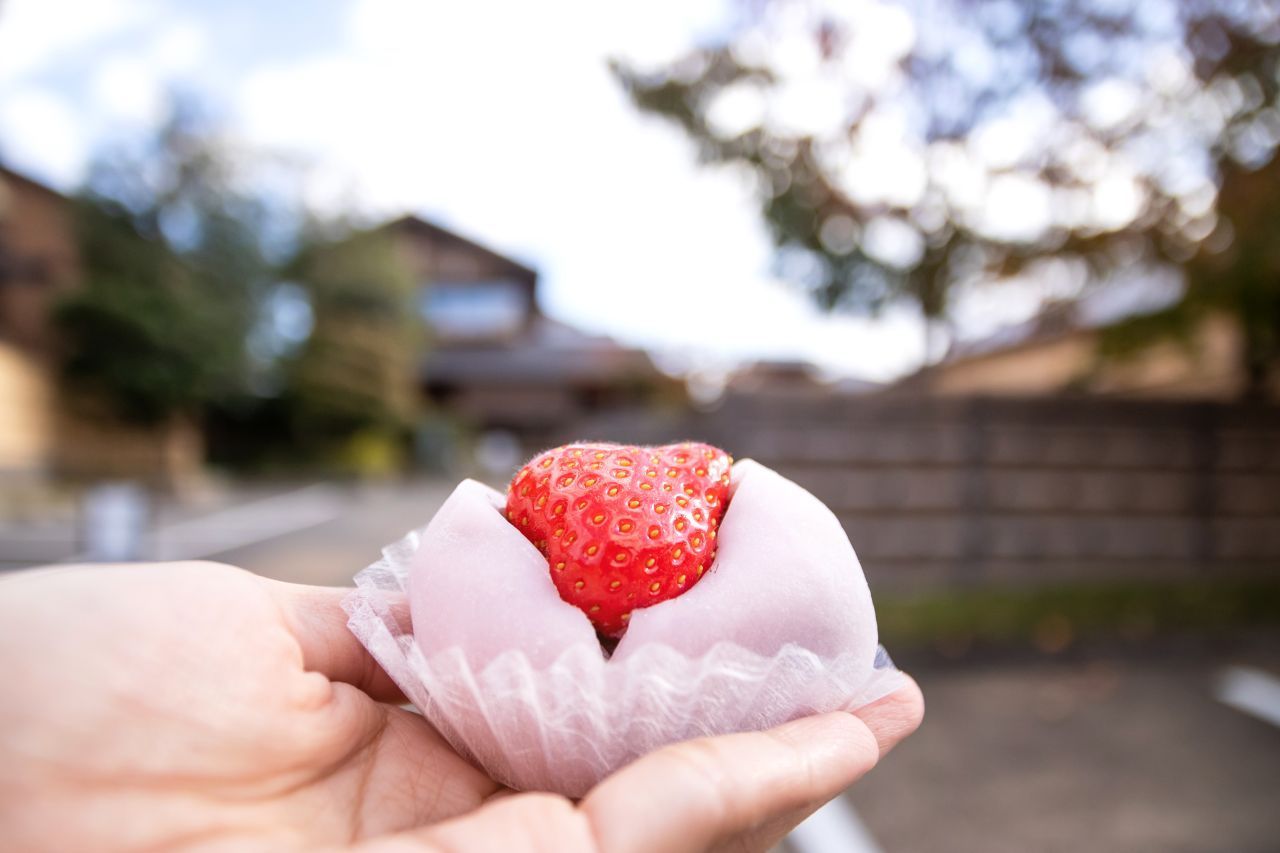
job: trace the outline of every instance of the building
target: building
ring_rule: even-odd
[[[74,285],[78,275],[74,234],[66,201],[58,192],[0,166],[0,395],[5,403],[0,408],[0,472],[22,474],[43,472],[51,463],[54,449],[55,415],[53,383],[49,362],[51,343],[48,324],[49,309],[57,294]]]
[[[724,390],[730,396],[768,398],[780,405],[786,405],[787,401],[866,394],[881,390],[883,386],[879,383],[854,377],[832,378],[824,377],[821,369],[811,362],[793,359],[762,359],[747,365],[730,376]]]
[[[71,400],[59,393],[55,372],[55,346],[51,317],[59,297],[78,287],[82,279],[77,241],[75,212],[69,198],[17,172],[0,167],[0,401],[0,475],[10,479],[59,475],[77,479],[138,478],[171,488],[181,488],[199,475],[203,452],[200,434],[190,423],[178,420],[157,426],[142,427],[118,422],[83,400]]]
[[[683,400],[683,384],[660,372],[644,351],[626,347],[607,337],[587,334],[544,315],[538,306],[538,275],[534,269],[421,218],[408,216],[382,226],[395,236],[415,280],[420,282],[418,307],[429,328],[431,343],[421,362],[422,389],[430,401],[476,431],[508,431],[526,446],[535,447],[560,438],[575,422],[602,411],[652,405],[664,399]]]
[[[430,345],[420,358],[419,391],[468,431],[505,433],[527,447],[558,439],[580,418],[601,411],[648,405],[662,399],[683,400],[683,384],[659,372],[644,351],[625,347],[605,337],[587,334],[546,317],[539,308],[537,271],[448,230],[416,217],[404,217],[384,225],[418,288],[417,311],[429,330]],[[71,201],[51,188],[0,167],[0,400],[0,472],[9,477],[54,474],[76,478],[130,477],[176,487],[199,476],[204,454],[201,432],[185,421],[150,428],[126,425],[59,392],[51,317],[59,296],[79,286],[82,278],[77,249],[76,218]]]
[[[1107,323],[1091,322],[1086,308],[1079,302],[1054,303],[1025,323],[1002,330],[986,338],[955,345],[941,362],[927,367],[901,381],[894,388],[940,395],[1037,396],[1071,393],[1182,400],[1235,400],[1245,395],[1246,379],[1241,360],[1242,337],[1238,324],[1225,315],[1208,315],[1199,321],[1184,340],[1157,340],[1121,358],[1103,358],[1099,348]]]

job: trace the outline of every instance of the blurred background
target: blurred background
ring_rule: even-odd
[[[220,559],[284,580],[340,584],[431,513],[462,475],[501,487],[528,453],[569,439],[706,440],[779,469],[823,498],[845,524],[876,594],[884,642],[925,687],[926,727],[858,788],[803,826],[784,846],[794,851],[1280,850],[1280,350],[1280,4],[1270,0],[664,0],[615,9],[577,2],[0,0],[0,569],[91,559]]]

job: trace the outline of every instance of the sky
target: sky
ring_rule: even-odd
[[[306,192],[312,204],[374,218],[414,211],[535,266],[542,275],[541,305],[551,317],[657,351],[669,364],[723,367],[754,358],[807,358],[831,373],[885,381],[917,367],[923,354],[923,329],[913,309],[893,309],[874,319],[823,315],[771,272],[771,249],[748,176],[729,167],[701,168],[681,131],[635,111],[607,69],[609,57],[659,64],[725,25],[728,0],[655,0],[642,4],[604,4],[584,0],[435,2],[431,0],[187,0],[0,0],[0,161],[64,190],[74,188],[97,144],[156,124],[174,87],[195,93],[216,109],[238,142],[308,162]]]

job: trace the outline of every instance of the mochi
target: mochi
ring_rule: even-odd
[[[357,589],[346,600],[350,628],[412,701],[453,746],[504,785],[526,790],[547,790],[578,798],[611,772],[653,749],[687,738],[766,728],[810,713],[857,708],[889,694],[904,682],[878,643],[875,616],[867,583],[853,548],[835,516],[809,492],[760,464],[746,459],[733,465],[730,501],[719,529],[718,556],[701,582],[679,596],[637,611],[611,656],[602,648],[585,614],[559,598],[543,555],[502,515],[506,496],[472,480],[461,483],[428,525],[385,549],[383,559],[356,575]],[[402,618],[406,597],[410,619]]]

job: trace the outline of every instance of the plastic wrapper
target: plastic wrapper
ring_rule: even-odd
[[[504,496],[473,481],[463,481],[429,524],[384,549],[383,558],[356,575],[356,589],[345,601],[351,629],[414,704],[454,747],[505,786],[580,797],[607,775],[647,752],[683,739],[767,728],[811,713],[855,709],[892,693],[904,681],[877,640],[874,612],[860,565],[836,518],[814,496],[762,466],[747,460],[734,465],[731,499],[721,525],[717,560],[704,579],[681,596],[634,612],[627,631],[611,655],[604,653],[586,616],[557,596],[545,559],[502,515]]]

